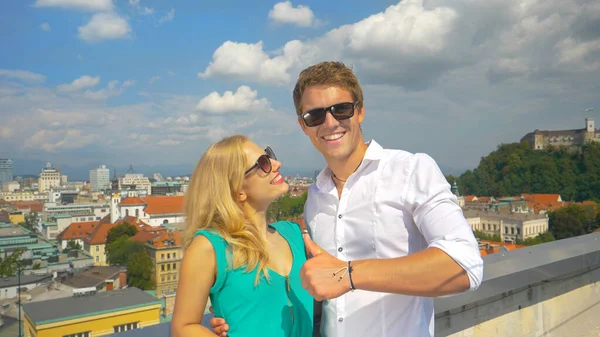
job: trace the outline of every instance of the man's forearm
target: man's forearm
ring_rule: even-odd
[[[427,297],[435,297],[462,292],[470,288],[470,282],[466,271],[442,250],[435,248],[429,248],[423,251],[400,258],[384,259],[359,260],[352,262],[352,280],[357,289],[380,292]]]

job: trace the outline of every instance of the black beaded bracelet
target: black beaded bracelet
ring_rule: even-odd
[[[348,261],[348,275],[350,286],[350,290],[352,291],[356,290],[356,289],[353,283],[352,278],[352,273],[353,269],[350,264],[351,264],[351,261]]]

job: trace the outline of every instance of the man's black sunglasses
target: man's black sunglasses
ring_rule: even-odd
[[[265,154],[261,155],[257,160],[253,166],[247,170],[246,170],[244,175],[248,174],[249,172],[258,167],[264,172],[268,174],[269,173],[271,172],[272,168],[271,159],[277,160],[277,159],[273,151],[269,146],[265,150]]]
[[[339,121],[351,118],[354,114],[355,108],[360,102],[356,101],[354,102],[348,102],[340,103],[324,108],[319,108],[311,110],[301,114],[300,116],[306,126],[311,127],[320,125],[325,122],[326,117],[326,113],[329,111],[335,119]]]

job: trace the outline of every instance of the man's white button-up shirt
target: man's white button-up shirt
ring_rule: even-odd
[[[384,149],[372,139],[358,170],[347,179],[340,198],[331,177],[331,171],[326,167],[317,178],[317,182],[309,188],[308,197],[305,207],[305,221],[311,237],[319,246],[340,260],[384,259],[401,257],[433,247],[443,250],[467,271],[472,290],[478,288],[483,278],[483,264],[476,240],[450,187],[435,161],[426,154],[413,154],[405,151]],[[323,302],[321,333],[326,337],[404,336],[413,337],[434,336],[434,315],[433,298],[427,298],[356,290],[338,298]]]

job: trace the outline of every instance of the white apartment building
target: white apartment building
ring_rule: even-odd
[[[523,240],[530,238],[534,238],[540,234],[547,232],[549,220],[547,214],[533,214],[513,213],[505,214],[492,211],[464,210],[463,212],[466,219],[473,231],[480,231],[492,235],[499,235],[503,240],[510,240],[515,241],[516,239]]]
[[[105,165],[101,165],[101,166],[95,169],[90,170],[90,191],[94,192],[106,190],[110,190],[111,186],[110,175],[110,171]]]
[[[145,191],[146,195],[151,195],[151,184],[148,178],[141,174],[132,173],[128,173],[119,178],[119,190],[123,193],[128,190]]]
[[[46,166],[42,170],[39,175],[38,186],[38,192],[43,193],[47,192],[52,188],[61,186],[61,175],[60,171],[56,168],[52,167],[50,163],[47,163]]]

